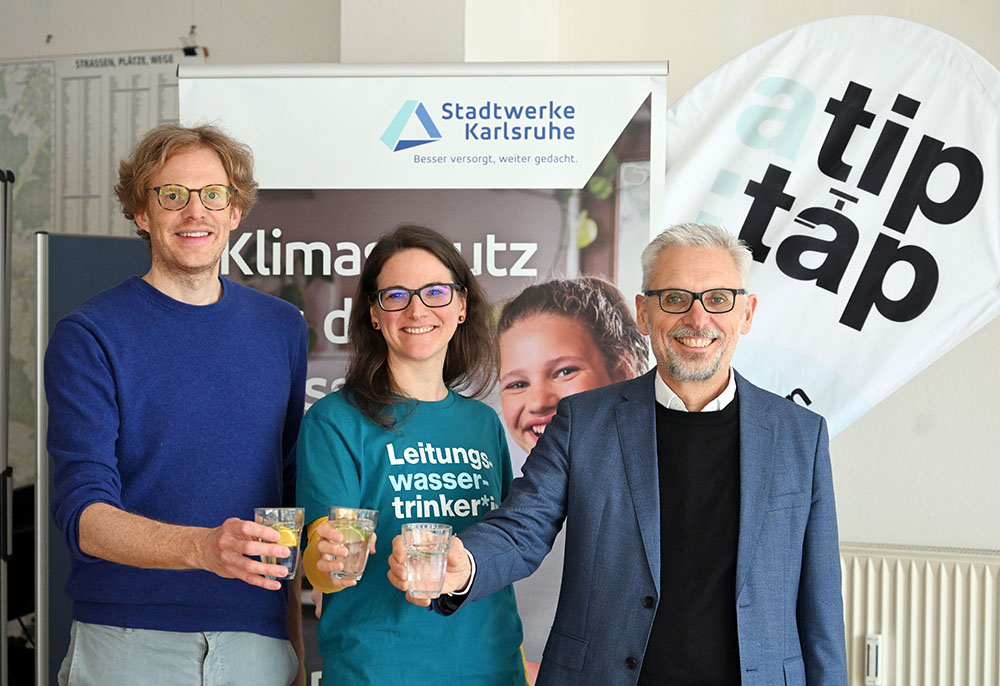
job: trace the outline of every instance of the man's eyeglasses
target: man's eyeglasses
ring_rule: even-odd
[[[674,314],[681,314],[690,310],[696,300],[700,301],[706,312],[716,314],[726,313],[732,311],[735,305],[737,295],[746,294],[746,289],[717,288],[699,292],[693,292],[682,289],[661,289],[644,291],[643,295],[647,297],[657,296],[660,308],[664,312]]]
[[[156,192],[158,204],[164,209],[172,211],[179,211],[188,205],[192,193],[197,193],[203,206],[207,209],[213,211],[221,211],[229,206],[235,190],[229,186],[218,184],[209,185],[196,189],[190,189],[180,184],[169,184],[147,189]]]
[[[454,283],[432,283],[417,289],[408,289],[396,286],[375,291],[370,298],[372,302],[377,302],[380,308],[385,311],[400,311],[406,309],[410,303],[413,295],[417,295],[421,301],[426,307],[435,308],[447,306],[452,302],[456,291],[460,292],[464,290],[464,286]]]

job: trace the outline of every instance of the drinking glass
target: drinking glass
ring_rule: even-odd
[[[378,510],[333,506],[329,508],[329,524],[343,535],[342,545],[349,550],[346,558],[327,556],[331,560],[342,560],[344,567],[342,571],[329,573],[332,578],[361,580],[368,558],[371,537],[375,530],[377,524]]]
[[[264,555],[260,556],[262,562],[266,564],[276,564],[284,566],[288,569],[288,574],[284,577],[266,577],[270,579],[288,580],[295,577],[297,571],[299,556],[299,542],[304,523],[304,508],[256,508],[254,512],[256,523],[273,528],[279,532],[280,537],[276,544],[287,546],[289,551],[288,557],[282,558]]]
[[[402,524],[403,543],[406,551],[406,562],[408,578],[408,590],[412,597],[432,599],[440,595],[445,577],[447,558],[452,532],[451,525],[421,522]]]

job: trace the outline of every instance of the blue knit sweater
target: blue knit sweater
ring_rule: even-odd
[[[79,550],[78,521],[85,507],[100,502],[167,523],[214,527],[233,516],[253,520],[253,507],[294,503],[295,442],[303,410],[307,358],[305,321],[292,305],[222,278],[223,298],[208,306],[192,306],[172,299],[135,277],[98,295],[55,325],[45,358],[45,386],[49,408],[48,447],[53,469],[52,515],[64,534],[73,559],[66,593],[74,602],[74,620],[115,626],[176,631],[246,631],[285,639],[287,595],[201,571],[146,570],[96,559]]]

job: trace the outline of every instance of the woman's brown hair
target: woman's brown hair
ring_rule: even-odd
[[[362,269],[349,324],[349,345],[350,357],[345,382],[348,399],[374,422],[386,428],[393,428],[397,422],[390,408],[400,401],[388,364],[388,350],[382,333],[372,327],[369,309],[378,288],[377,279],[385,263],[394,255],[408,249],[425,250],[439,259],[451,272],[455,282],[463,288],[466,301],[466,319],[458,327],[448,346],[443,372],[443,381],[448,388],[473,397],[482,397],[492,389],[496,379],[496,372],[493,315],[489,302],[466,262],[452,242],[434,230],[417,225],[403,225],[380,238],[373,248]]]

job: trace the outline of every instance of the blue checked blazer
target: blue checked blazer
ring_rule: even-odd
[[[541,663],[537,686],[632,685],[637,681],[660,594],[660,516],[655,419],[654,370],[639,378],[564,398],[502,506],[459,536],[476,559],[477,571],[466,604],[533,573],[549,550],[559,529],[566,524],[565,560],[557,610]],[[732,600],[736,608],[742,684],[766,686],[844,686],[847,682],[839,549],[826,420],[792,402],[754,386],[736,374],[740,430],[740,516],[735,587]]]

